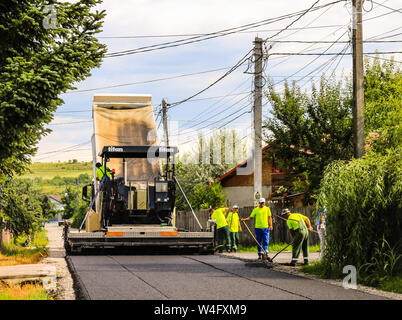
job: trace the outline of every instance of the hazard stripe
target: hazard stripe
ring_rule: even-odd
[[[178,234],[178,232],[176,231],[162,231],[160,232],[161,236],[177,236]]]
[[[107,231],[106,236],[124,236],[124,232],[108,232]]]

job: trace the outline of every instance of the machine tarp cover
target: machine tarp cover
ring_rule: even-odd
[[[93,100],[93,107],[94,133],[96,161],[102,162],[99,153],[104,146],[128,146],[157,145],[156,125],[155,121],[151,95],[117,94],[119,95],[105,94],[95,94]],[[127,163],[127,179],[126,183],[133,182],[146,181],[151,182],[161,174],[161,163],[153,158],[153,163],[149,162],[148,159],[126,159]],[[116,173],[116,177],[123,177],[123,170],[122,159],[116,158],[111,158],[107,165],[111,169],[115,169]]]

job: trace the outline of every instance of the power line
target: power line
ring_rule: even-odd
[[[172,108],[178,105],[188,101],[195,97],[204,92],[226,77],[239,67],[245,62],[246,62],[252,49],[251,49],[229,70],[223,75],[215,81],[205,88],[199,91],[191,96],[180,101],[174,103],[168,104],[168,109]]]
[[[149,35],[140,35],[118,36],[99,36],[96,38],[101,39],[127,39],[134,38],[132,39],[139,38],[152,38],[175,37],[184,37],[201,36],[205,36],[208,34],[204,33],[190,33],[188,34],[171,34]],[[324,28],[333,28],[341,26],[342,25],[338,25],[334,24],[336,25],[324,25],[308,27],[293,28],[289,28],[288,31],[293,30],[315,29]],[[254,33],[269,32],[278,31],[282,29],[264,29],[264,30],[242,31],[236,32],[239,33]]]
[[[215,72],[228,69],[231,67],[223,67],[221,68],[214,69],[203,71],[201,71],[193,73],[183,74],[175,76],[163,78],[154,79],[142,81],[134,82],[130,83],[120,84],[109,86],[94,88],[89,89],[77,90],[66,92],[66,94],[71,93],[87,92],[105,89],[114,88],[133,85],[149,83],[162,81],[179,78],[184,77],[209,73]]]
[[[39,156],[51,153],[65,152],[64,151],[79,147],[85,145],[92,142],[89,139],[89,141],[84,142],[79,144],[68,147],[66,147],[64,148],[51,151],[50,152],[40,153],[34,156]]]
[[[370,58],[383,60],[392,62],[401,63],[402,63],[402,61],[400,61],[392,59],[388,59],[380,57],[374,56],[372,56],[365,54],[365,56]]]
[[[85,123],[92,122],[92,120],[87,121],[87,120],[83,121],[78,121],[72,122],[60,123],[48,124],[53,126],[56,125],[68,125],[72,124]]]
[[[320,56],[331,55],[339,55],[340,53],[333,52],[329,53],[301,53],[293,52],[295,53],[289,52],[287,53],[270,53],[270,55],[279,55],[290,56],[288,55],[295,56],[303,56],[316,55]],[[388,51],[384,52],[366,52],[363,54],[397,54],[402,53],[402,51]],[[341,53],[344,55],[352,55],[352,53]]]
[[[291,18],[299,15],[303,15],[309,11],[313,10],[314,11],[345,0],[339,0],[314,8],[310,7],[307,11],[305,10],[299,11],[294,13],[288,14],[274,18],[266,19],[258,22],[252,23],[247,24],[239,27],[231,28],[219,31],[206,34],[203,36],[198,36],[192,37],[185,39],[179,40],[147,46],[129,50],[114,52],[105,55],[105,57],[114,57],[143,52],[147,52],[157,50],[174,47],[202,41],[212,39],[218,37],[224,36],[241,31],[272,23]],[[318,0],[313,6],[319,1]]]
[[[371,1],[374,3],[380,6],[390,10],[394,12],[401,13],[402,13],[401,9],[395,9],[382,4],[375,2],[377,1]]]
[[[250,78],[248,78],[236,87],[226,95],[219,100],[214,103],[201,112],[191,119],[192,120],[194,121],[200,118],[201,117],[202,118],[209,114],[209,110],[210,110],[214,107],[215,107],[214,110],[215,111],[219,110],[220,107],[222,107],[222,105],[219,107],[216,106],[220,104],[219,103],[223,101],[230,96],[231,93],[236,90],[243,86],[245,83],[249,82]],[[233,96],[232,98],[228,101],[233,100]],[[202,120],[202,122],[205,122],[205,120]],[[248,97],[249,95],[245,96]]]

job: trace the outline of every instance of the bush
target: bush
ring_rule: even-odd
[[[401,249],[400,242],[402,219],[401,209],[402,187],[402,161],[401,148],[389,151],[384,155],[372,153],[366,154],[363,158],[353,160],[349,162],[338,161],[334,162],[327,167],[321,184],[318,202],[318,206],[327,207],[327,243],[323,261],[327,276],[342,269],[345,265],[353,265],[358,269],[368,263],[373,263],[372,257],[376,256],[376,243],[381,246],[385,240],[388,245],[383,247],[381,253],[398,255]],[[391,273],[401,272],[400,260]],[[376,268],[370,268],[365,271],[375,272]],[[375,262],[378,268],[380,262]],[[393,254],[391,250],[397,250]]]

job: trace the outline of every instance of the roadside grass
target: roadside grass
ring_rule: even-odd
[[[37,284],[26,284],[21,286],[19,285],[7,284],[0,281],[0,300],[47,300],[49,299],[46,293],[46,291],[41,285]]]
[[[26,242],[27,236],[24,235],[17,238],[13,241],[8,244],[4,244],[0,250],[0,266],[7,266],[23,264],[32,264],[39,263],[43,258],[47,257],[47,251],[46,246],[48,243],[47,235],[47,230],[42,230],[34,235],[31,242],[29,247],[24,247],[22,244]]]
[[[46,245],[48,244],[47,233],[46,229],[38,232],[36,232],[33,236],[28,248],[23,246],[28,240],[28,236],[24,235],[18,237],[8,244],[3,244],[0,250],[0,266],[9,266],[25,264],[34,264],[38,263],[47,256],[47,252]],[[45,289],[39,284],[29,284],[17,285],[6,283],[0,280],[0,300],[48,300],[50,299],[47,294]]]
[[[368,283],[364,278],[358,278],[357,283],[360,284],[373,287],[385,291],[392,292],[402,294],[402,276],[393,276],[395,277],[385,278],[378,281],[377,285],[373,285],[372,283]],[[324,264],[320,261],[318,261],[306,266],[301,266],[300,270],[305,273],[312,274],[324,279],[324,278],[335,279],[342,279],[343,275],[340,273],[332,273],[329,277],[325,275],[324,268]]]
[[[284,243],[270,243],[269,246],[269,251],[272,252],[277,252],[285,248],[288,244]],[[237,251],[240,252],[257,252],[257,245],[253,246],[247,246],[239,245]],[[318,252],[320,249],[320,245],[318,244],[313,246],[309,246],[309,252]],[[292,251],[292,245],[289,246],[289,247],[284,250],[285,251]]]

